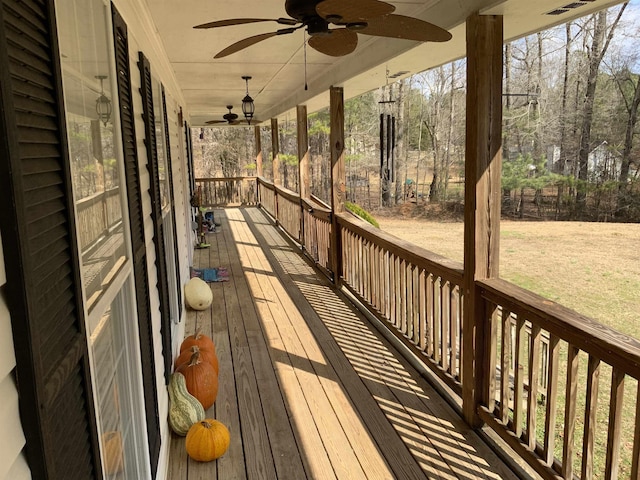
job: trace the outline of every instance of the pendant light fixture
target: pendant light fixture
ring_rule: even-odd
[[[110,119],[112,112],[112,104],[108,97],[104,96],[103,81],[108,77],[104,75],[98,75],[94,77],[100,80],[100,85],[101,91],[99,96],[96,101],[96,110],[98,117],[99,121],[103,122],[105,128]]]
[[[255,108],[254,102],[248,91],[248,81],[253,77],[249,76],[242,76],[246,83],[246,94],[242,101],[242,110],[245,118],[250,126],[252,118],[253,119]]]

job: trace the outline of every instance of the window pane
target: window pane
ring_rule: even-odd
[[[131,322],[127,322],[126,307],[129,303],[127,293],[130,289],[125,285],[90,333],[90,346],[93,356],[93,373],[98,405],[101,449],[105,471],[108,479],[135,479],[142,478],[141,473],[142,465],[136,454],[144,449],[136,441],[134,408],[136,404],[131,387],[134,383],[131,365],[135,363],[131,355],[131,349],[126,347],[132,343]]]
[[[108,42],[112,39],[107,29],[106,8],[102,1],[77,1],[58,2],[58,10],[60,45],[73,186],[76,205],[76,217],[85,289],[89,310],[104,292],[123,264],[126,253],[123,232],[120,178],[114,142],[114,127],[112,119],[113,105],[111,86],[113,74],[110,69]]]

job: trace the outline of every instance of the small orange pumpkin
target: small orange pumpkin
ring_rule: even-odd
[[[212,365],[200,359],[200,351],[193,353],[189,362],[181,364],[175,371],[184,374],[187,391],[197,399],[199,400],[205,410],[212,406],[216,399],[218,391],[218,376]]]
[[[201,360],[210,363],[213,367],[217,375],[219,372],[219,363],[218,358],[214,350],[204,349],[200,348],[196,345],[192,345],[190,349],[186,349],[182,351],[176,359],[174,366],[174,370],[184,363],[189,362],[193,354],[197,351],[200,353]]]
[[[187,434],[185,444],[188,455],[194,460],[202,462],[206,462],[214,460],[222,456],[228,449],[230,442],[230,434],[226,426],[217,420],[211,419],[206,419],[191,426]]]
[[[186,350],[190,350],[193,345],[198,346],[202,351],[207,349],[212,350],[215,354],[215,346],[211,338],[204,334],[198,331],[193,335],[187,336],[181,344],[180,349],[180,353]]]

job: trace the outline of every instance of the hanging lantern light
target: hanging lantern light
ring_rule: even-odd
[[[105,128],[110,119],[112,112],[112,104],[108,97],[104,96],[103,81],[108,77],[103,75],[98,75],[94,77],[99,79],[101,88],[100,96],[96,100],[96,110],[99,121],[103,122]]]
[[[249,125],[253,118],[255,110],[254,102],[248,91],[248,80],[252,78],[251,76],[242,76],[246,83],[246,94],[242,101],[242,110],[245,118]]]

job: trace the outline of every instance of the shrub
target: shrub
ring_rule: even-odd
[[[360,206],[354,203],[350,202],[345,202],[345,208],[349,211],[379,229],[379,225],[374,217]]]

